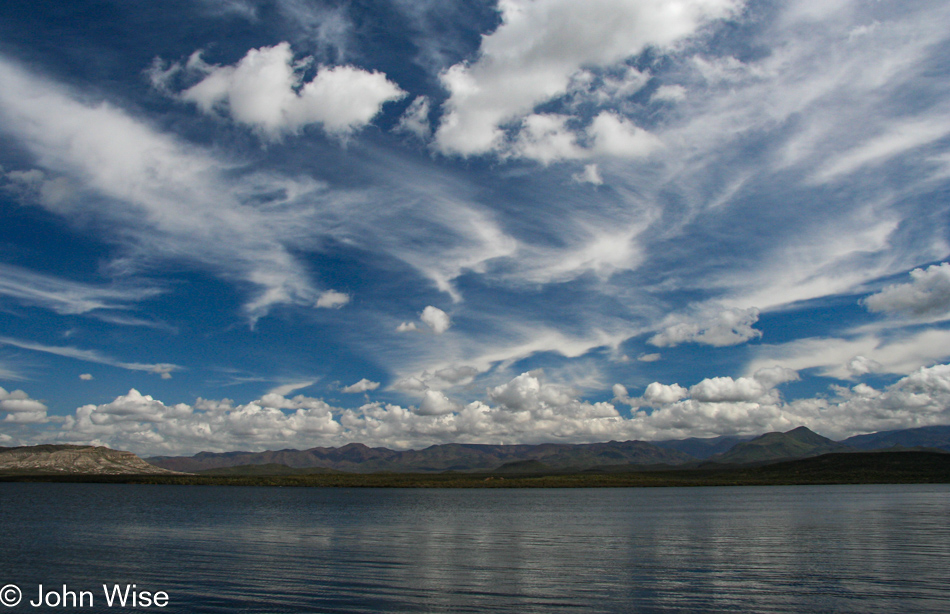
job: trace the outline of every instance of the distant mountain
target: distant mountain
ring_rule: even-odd
[[[396,451],[385,448],[371,448],[361,444],[351,444],[338,448],[314,448],[306,450],[287,450],[260,452],[199,453],[191,457],[162,457],[146,459],[156,466],[171,470],[190,472],[246,465],[279,464],[294,468],[321,468],[355,472],[391,471],[396,472],[418,472],[492,470],[505,464],[520,461],[537,461],[554,470],[579,469],[602,465],[625,464],[680,464],[696,460],[688,454],[639,441],[613,442],[590,444],[489,445],[481,444],[450,444],[436,445],[420,450]]]
[[[533,471],[542,469],[556,472],[588,470],[619,471],[650,465],[657,469],[687,465],[699,466],[704,461],[725,464],[763,463],[816,456],[833,452],[850,452],[891,448],[895,446],[907,448],[941,448],[950,451],[950,426],[938,426],[862,435],[839,442],[827,439],[802,426],[784,433],[773,432],[755,438],[730,436],[649,442],[635,441],[581,444],[497,445],[455,443],[431,446],[421,450],[400,451],[354,443],[337,448],[318,447],[305,450],[285,450],[258,452],[199,453],[190,457],[156,457],[145,460],[159,467],[180,472],[193,472],[242,467],[225,473],[248,475],[283,474],[316,469],[363,473],[384,472],[500,471]]]
[[[750,440],[753,437],[723,436],[711,438],[692,438],[677,440],[654,441],[650,443],[659,447],[680,451],[701,460],[707,459],[715,455],[729,451],[738,443]]]
[[[708,459],[717,463],[738,464],[763,462],[811,457],[833,452],[841,452],[854,451],[850,447],[821,436],[805,427],[800,427],[786,432],[776,432],[768,433],[748,441],[738,443],[728,451],[714,456]]]
[[[147,463],[131,452],[113,450],[105,447],[97,446],[65,445],[41,445],[24,447],[0,448],[0,474],[84,474],[107,475],[136,474],[171,474],[175,472]]]
[[[864,450],[878,449],[895,447],[910,448],[935,448],[950,451],[950,426],[929,426],[911,429],[887,431],[851,437],[841,442],[841,443],[857,449]]]

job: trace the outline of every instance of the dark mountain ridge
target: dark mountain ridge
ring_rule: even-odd
[[[371,448],[362,444],[351,444],[338,448],[313,448],[306,450],[287,450],[260,452],[199,453],[191,457],[164,457],[147,459],[157,466],[177,471],[189,472],[245,465],[280,464],[293,468],[311,467],[355,472],[404,471],[490,470],[507,463],[529,460],[536,460],[553,469],[583,468],[592,466],[627,463],[636,464],[665,464],[676,465],[696,460],[692,456],[676,450],[667,449],[642,441],[612,442],[585,444],[559,444],[551,443],[535,445],[448,444],[436,445],[420,450],[397,451],[384,448]]]
[[[932,448],[950,451],[950,426],[927,426],[910,429],[883,431],[869,434],[854,436],[844,440],[840,443],[861,450],[869,450],[895,447],[908,448]]]
[[[812,457],[829,453],[855,451],[850,447],[821,436],[803,426],[784,432],[773,432],[764,434],[751,440],[737,443],[728,451],[712,456],[709,460],[719,463],[734,464],[743,464]]]
[[[286,450],[259,452],[200,453],[190,457],[165,457],[146,460],[166,469],[189,472],[249,465],[276,464],[295,469],[309,468],[364,473],[384,471],[405,472],[475,471],[494,470],[502,466],[527,467],[535,465],[518,465],[523,461],[534,461],[553,471],[578,470],[597,468],[628,468],[701,466],[705,463],[722,464],[761,464],[782,460],[807,458],[835,452],[851,452],[899,447],[944,449],[950,451],[950,426],[937,426],[861,435],[839,442],[821,436],[802,426],[784,433],[767,433],[756,438],[729,436],[705,439],[694,438],[653,442],[634,441],[585,444],[496,445],[455,443],[431,446],[425,449],[400,451],[354,443],[337,448],[318,447],[305,450]]]

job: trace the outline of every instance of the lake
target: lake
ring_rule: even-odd
[[[0,483],[0,584],[20,587],[23,601],[10,612],[65,610],[38,600],[39,585],[57,592],[47,603],[62,599],[62,591],[88,592],[98,612],[154,611],[207,613],[344,612],[950,612],[950,485],[567,489],[350,489],[30,483]],[[107,607],[103,587],[132,585],[145,594],[167,593],[165,608]]]

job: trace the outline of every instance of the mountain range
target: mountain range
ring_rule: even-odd
[[[275,473],[287,472],[298,473],[303,469],[328,470],[363,473],[396,472],[489,471],[501,468],[506,472],[579,471],[595,468],[634,469],[753,464],[812,457],[834,452],[851,452],[898,448],[926,448],[950,451],[950,426],[937,426],[856,436],[839,442],[821,436],[802,426],[783,433],[775,432],[752,438],[725,437],[652,442],[634,441],[585,444],[495,445],[479,444],[438,444],[421,450],[400,451],[354,443],[337,448],[316,447],[306,450],[287,450],[256,452],[199,453],[189,457],[158,457],[145,459],[157,467],[181,472],[249,473],[260,474],[266,464]]]
[[[98,446],[66,445],[45,445],[9,448],[0,447],[0,475],[170,475],[178,473],[202,473],[227,476],[299,475],[321,473],[387,473],[495,472],[514,475],[567,473],[589,471],[612,473],[630,471],[685,469],[714,469],[722,467],[769,465],[783,461],[816,457],[832,453],[858,453],[871,451],[921,449],[950,452],[950,426],[933,426],[855,436],[839,442],[821,436],[802,426],[783,433],[771,432],[754,438],[724,437],[651,442],[635,441],[581,444],[497,445],[473,444],[453,444],[435,445],[424,449],[400,451],[354,443],[342,447],[254,452],[199,453],[189,457],[156,457],[143,460],[132,453]]]

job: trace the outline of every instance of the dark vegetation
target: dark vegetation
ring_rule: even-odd
[[[147,484],[361,488],[366,487],[432,488],[523,488],[731,486],[818,484],[931,483],[950,483],[950,454],[938,451],[900,451],[833,453],[809,458],[756,465],[733,465],[711,464],[690,468],[626,467],[622,469],[551,472],[535,464],[524,464],[522,473],[517,465],[493,472],[394,473],[355,473],[329,472],[300,474],[244,475],[211,474],[187,475],[0,475],[0,481],[39,481]]]

